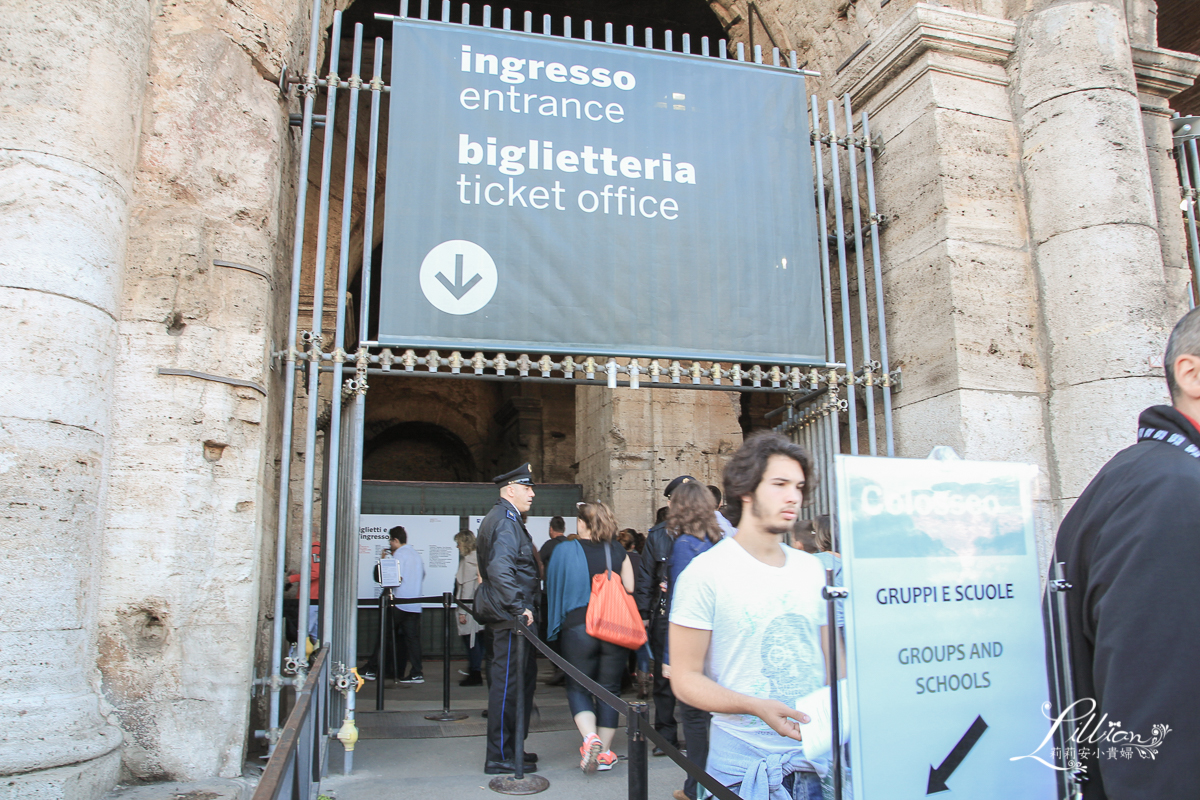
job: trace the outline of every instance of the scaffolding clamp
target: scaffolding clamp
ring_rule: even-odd
[[[364,395],[368,387],[367,383],[367,379],[369,360],[369,353],[366,347],[360,346],[356,353],[356,363],[355,390],[357,394]],[[385,351],[390,358],[390,351]]]
[[[319,77],[315,72],[306,72],[303,77],[303,81],[300,95],[305,96],[315,94]]]

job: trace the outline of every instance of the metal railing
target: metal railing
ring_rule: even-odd
[[[1188,294],[1189,303],[1193,307],[1200,303],[1200,281],[1196,280],[1200,272],[1200,238],[1197,231],[1197,202],[1200,191],[1200,157],[1196,140],[1200,133],[1200,117],[1181,117],[1177,114],[1171,121],[1176,164],[1178,169],[1182,202],[1181,207],[1183,213],[1188,243],[1188,253],[1191,269],[1190,290]]]
[[[318,786],[323,772],[327,738],[326,705],[330,686],[329,673],[329,648],[323,647],[314,652],[306,678],[296,695],[293,707],[284,725],[251,800],[311,800],[313,787]]]

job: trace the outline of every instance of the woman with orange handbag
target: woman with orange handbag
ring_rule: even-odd
[[[633,569],[624,549],[616,539],[617,527],[612,511],[603,502],[578,503],[577,541],[563,543],[554,550],[546,577],[549,601],[548,638],[559,638],[563,657],[580,671],[614,694],[619,694],[622,675],[630,649],[589,633],[589,629],[607,635],[595,625],[598,608],[589,609],[600,591],[607,594],[618,591],[631,601],[634,584]],[[566,682],[567,700],[582,739],[580,768],[587,774],[612,769],[618,758],[611,748],[618,721],[618,712],[593,696],[569,675]],[[634,607],[632,613],[640,630],[641,626]]]

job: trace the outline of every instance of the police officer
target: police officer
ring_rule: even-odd
[[[514,773],[517,680],[523,680],[525,727],[527,733],[536,685],[537,661],[527,642],[524,675],[517,675],[516,659],[519,636],[512,628],[513,623],[529,626],[534,623],[539,587],[539,574],[533,541],[520,516],[530,509],[534,496],[534,486],[530,467],[528,463],[492,480],[500,487],[500,498],[482,521],[477,536],[478,562],[481,582],[475,597],[475,615],[492,631],[493,643],[490,676],[485,774]],[[526,752],[523,772],[536,772],[537,754]]]
[[[678,746],[677,723],[675,716],[675,699],[669,679],[663,677],[661,655],[666,649],[669,610],[668,561],[672,553],[676,534],[668,529],[665,520],[654,525],[648,533],[635,586],[635,599],[643,618],[648,620],[648,634],[651,650],[655,655],[653,674],[653,696],[655,711],[654,727],[657,732],[673,745]],[[669,502],[672,493],[682,484],[697,481],[692,476],[685,475],[674,478],[663,491]],[[666,755],[656,745],[652,755]]]

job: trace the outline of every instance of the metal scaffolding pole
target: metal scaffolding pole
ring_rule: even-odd
[[[284,648],[283,597],[285,587],[286,555],[289,509],[290,457],[292,447],[297,333],[307,187],[307,179],[298,181],[293,247],[286,358],[285,362],[281,454],[276,548],[274,614],[272,629],[272,642],[268,741],[270,750],[274,750],[280,730],[280,693],[282,686],[282,657]],[[304,95],[299,166],[301,175],[306,175],[310,158],[318,48],[320,31],[321,0],[313,0],[307,71],[304,77],[303,90]]]

